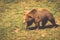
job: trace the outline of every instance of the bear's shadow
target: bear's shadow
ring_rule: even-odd
[[[56,28],[60,25],[56,25],[56,27],[55,27],[52,25],[48,25],[44,27],[40,26],[39,28],[34,27],[30,27],[27,29],[31,30],[40,29],[50,28],[54,28],[52,27]]]

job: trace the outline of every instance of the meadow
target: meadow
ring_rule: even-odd
[[[29,0],[23,1],[25,0],[21,1],[20,0],[18,1],[0,1],[1,5],[0,6],[0,40],[60,40],[60,26],[59,26],[56,28],[53,27],[49,28],[47,27],[43,29],[39,29],[38,31],[38,29],[32,30],[26,30],[26,28],[24,24],[23,23],[23,19],[24,13],[31,10],[35,8],[37,9],[42,8],[47,8],[51,11],[55,18],[57,24],[60,25],[60,11],[59,6],[60,8],[59,2],[60,4],[59,0],[58,2],[56,1],[52,2],[48,1],[50,2],[46,1],[39,1],[37,2],[33,0],[34,1],[27,1]],[[46,24],[51,24],[49,22]],[[35,25],[34,24],[32,25],[31,26],[31,27]]]

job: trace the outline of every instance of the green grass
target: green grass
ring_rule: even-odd
[[[23,16],[25,15],[22,15],[26,12],[24,11],[28,11],[34,8],[38,8],[36,9],[43,8],[49,8],[53,14],[54,13],[55,13],[56,8],[55,10],[54,6],[55,8],[55,4],[52,3],[47,5],[47,3],[41,2],[19,2],[21,3],[14,4],[10,3],[12,4],[5,4],[5,12],[1,12],[0,15],[0,40],[60,40],[60,26],[59,26],[56,28],[48,28],[37,30],[38,29],[34,30],[28,30],[24,29],[26,28],[24,24],[23,23]],[[56,14],[54,16],[56,20],[56,23],[60,25],[60,12],[56,12]],[[52,5],[53,5],[53,6],[52,7]],[[32,24],[32,26],[33,26],[33,25]]]

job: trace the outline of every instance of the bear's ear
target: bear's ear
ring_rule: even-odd
[[[25,15],[24,13],[23,15]]]
[[[26,15],[26,13],[22,14],[25,15]]]
[[[37,12],[37,9],[33,9],[29,12],[32,13],[33,13],[33,14]]]

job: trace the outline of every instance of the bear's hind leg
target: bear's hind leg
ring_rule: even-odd
[[[57,27],[57,25],[54,19],[52,19],[48,20],[51,22],[54,27]]]

